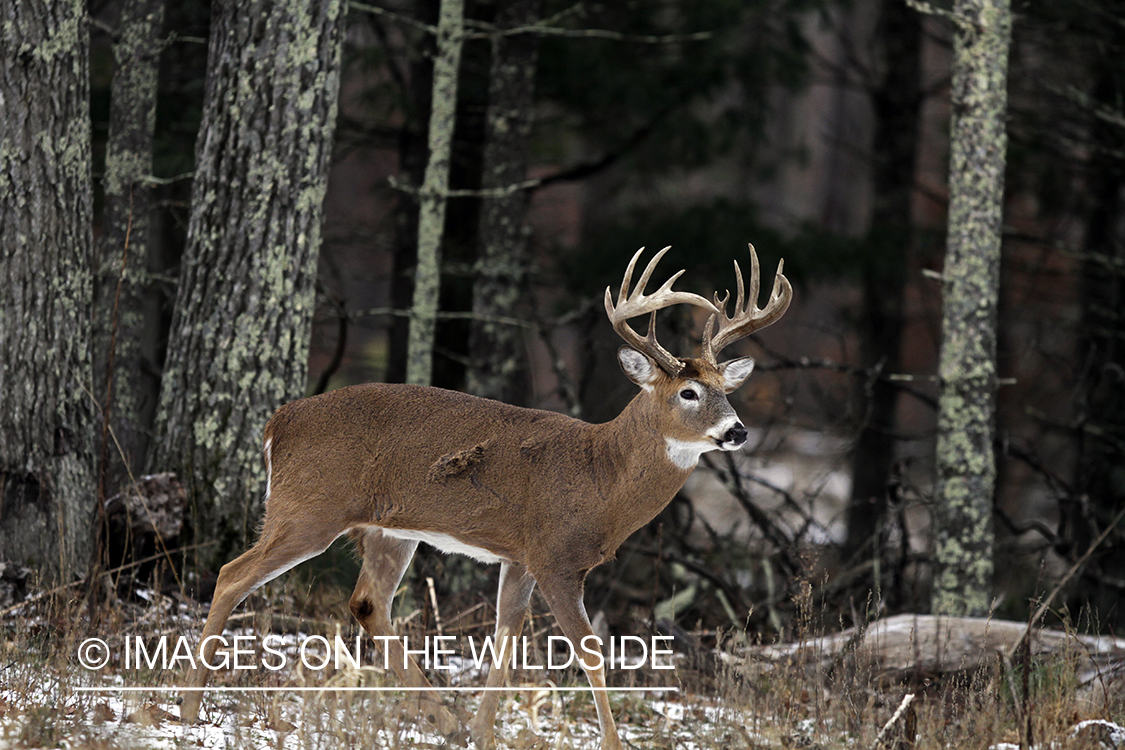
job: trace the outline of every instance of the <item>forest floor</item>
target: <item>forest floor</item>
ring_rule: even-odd
[[[251,601],[254,613],[235,617],[225,634],[227,669],[216,671],[203,701],[202,722],[186,726],[178,720],[186,654],[200,631],[200,611],[175,599],[147,593],[148,600],[115,607],[96,629],[78,626],[85,618],[36,604],[0,615],[0,750],[12,748],[416,748],[447,746],[428,724],[416,720],[417,710],[362,635],[357,661],[322,664],[337,635],[349,650],[356,644],[352,621],[336,609],[321,619],[287,617],[292,601]],[[638,658],[613,663],[611,702],[625,747],[670,749],[913,748],[1125,750],[1125,674],[1119,665],[1092,682],[1078,680],[1073,657],[1063,651],[1012,664],[997,656],[990,665],[948,674],[885,674],[869,659],[770,660],[747,667],[748,645],[730,638],[690,666],[678,655],[673,670],[653,669]],[[570,669],[516,669],[495,723],[500,749],[598,748],[597,715],[582,673]],[[456,713],[468,716],[479,702],[483,675],[463,645],[460,654],[438,657],[453,668],[430,673],[449,689],[442,698]],[[488,631],[482,618],[471,628],[445,629],[451,648]],[[533,645],[546,643],[552,623],[541,616],[526,630]],[[520,657],[530,666],[541,666],[555,655],[539,645]],[[414,633],[411,649],[427,641],[411,615],[399,630]]]

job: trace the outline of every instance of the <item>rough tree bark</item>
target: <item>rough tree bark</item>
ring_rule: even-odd
[[[479,253],[473,291],[473,312],[477,316],[472,323],[469,350],[473,364],[468,373],[467,390],[474,394],[511,403],[522,402],[525,368],[521,328],[496,321],[497,317],[511,317],[520,304],[527,261],[527,234],[524,222],[528,204],[528,193],[522,189],[483,197],[479,229]],[[485,145],[482,173],[482,190],[502,190],[527,179],[528,149],[534,102],[534,87],[539,43],[537,34],[493,37]],[[541,0],[511,0],[500,8],[495,23],[498,30],[532,26],[540,16]]]
[[[414,278],[414,289],[407,353],[406,383],[430,385],[441,273],[441,241],[444,228],[453,134],[456,119],[457,81],[463,38],[463,0],[442,0],[437,31],[437,55],[434,65],[428,141],[429,154],[420,194],[418,234],[418,254]]]
[[[103,498],[115,493],[131,472],[135,475],[141,471],[147,447],[146,428],[142,416],[146,387],[141,342],[144,327],[143,304],[147,283],[146,257],[152,238],[153,188],[151,182],[161,30],[165,0],[125,0],[121,8],[114,47],[115,68],[111,86],[110,117],[104,183],[103,233],[98,254],[95,280],[94,357],[95,388],[116,437],[116,443],[106,435],[100,448],[99,474],[105,484]]]
[[[68,581],[87,566],[91,550],[94,489],[90,434],[93,409],[90,357],[90,330],[92,255],[91,135],[89,110],[88,21],[84,3],[77,0],[0,0],[3,31],[0,41],[0,261],[0,547],[4,557],[39,569],[48,580]]]
[[[203,562],[214,564],[245,545],[257,522],[265,480],[260,441],[263,426],[277,406],[304,394],[315,280],[338,91],[343,14],[340,0],[234,1],[214,3],[203,121],[197,146],[191,215],[164,371],[150,467],[178,471],[194,502],[196,538],[219,541],[202,555]]]
[[[934,510],[934,582],[931,600],[932,613],[948,615],[978,615],[987,613],[990,602],[993,539],[992,514],[996,469],[993,449],[996,377],[996,338],[1006,138],[1005,126],[1007,73],[1011,30],[1011,13],[1008,0],[957,0],[954,6],[955,36],[953,61],[950,190],[947,245],[943,277],[943,322],[939,373],[940,387]]]

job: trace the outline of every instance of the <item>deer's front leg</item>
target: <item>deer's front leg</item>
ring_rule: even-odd
[[[596,640],[592,639],[583,644],[583,639],[594,635],[583,603],[584,575],[537,575],[538,585],[564,634],[571,642],[592,687],[599,723],[602,750],[623,750],[611,709],[606,688],[604,660]]]

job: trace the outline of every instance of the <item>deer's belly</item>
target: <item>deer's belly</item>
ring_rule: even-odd
[[[485,549],[467,544],[450,535],[438,532],[422,531],[403,529],[393,529],[383,527],[383,534],[388,537],[420,541],[448,554],[456,553],[467,556],[487,564],[498,563],[502,561],[501,557]]]

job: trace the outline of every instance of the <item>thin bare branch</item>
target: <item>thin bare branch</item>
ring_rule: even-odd
[[[905,4],[909,7],[921,13],[938,17],[951,22],[963,30],[970,31],[973,25],[966,19],[950,10],[939,8],[924,0],[904,0]]]
[[[429,34],[436,35],[439,30],[436,26],[423,23],[409,16],[376,6],[349,0],[348,9],[376,15]]]

